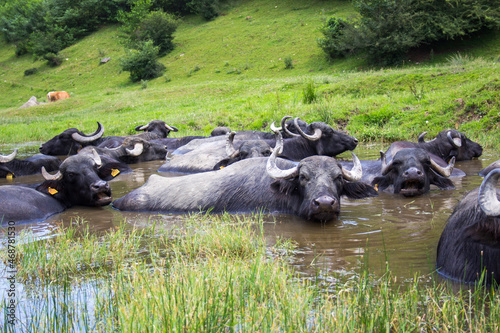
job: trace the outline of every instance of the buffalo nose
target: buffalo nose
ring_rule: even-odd
[[[315,199],[313,201],[314,208],[318,211],[320,211],[331,210],[335,205],[337,201],[335,198],[328,196],[325,195]]]
[[[99,181],[97,181],[91,184],[91,186],[90,186],[92,191],[97,192],[109,191],[109,187],[110,189],[108,182],[101,180]]]
[[[357,138],[354,138],[353,141],[355,144],[359,144],[357,143],[359,142]]]
[[[415,167],[413,167],[408,169],[403,173],[404,177],[408,178],[412,178],[421,177],[423,174],[423,172],[419,169]]]

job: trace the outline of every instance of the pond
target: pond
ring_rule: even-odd
[[[317,272],[325,270],[349,274],[359,268],[361,261],[367,262],[372,272],[383,272],[387,261],[395,275],[403,279],[413,278],[416,272],[422,275],[431,274],[434,270],[437,243],[446,221],[459,199],[468,191],[480,185],[482,179],[477,172],[499,158],[494,152],[486,150],[480,159],[455,163],[457,167],[467,174],[462,178],[453,178],[456,190],[441,190],[434,188],[426,195],[410,198],[379,191],[379,197],[357,200],[349,200],[342,197],[340,219],[329,223],[320,223],[308,221],[289,215],[266,215],[264,228],[270,244],[279,236],[292,239],[298,246],[299,253],[294,263],[298,271],[307,276],[316,276]],[[117,226],[125,219],[128,224],[138,226],[146,226],[154,223],[167,226],[171,224],[182,225],[183,215],[136,213],[120,212],[108,206],[99,208],[85,207],[74,207],[43,222],[17,226],[17,232],[24,228],[31,229],[38,237],[50,237],[59,223],[69,224],[71,220],[80,217],[86,220],[93,230],[101,231]],[[132,165],[133,173],[120,175],[110,182],[114,199],[119,198],[144,183],[151,174],[155,174],[164,161],[155,161]],[[359,145],[355,151],[360,159],[378,159],[380,149],[386,149],[383,144]],[[0,179],[0,184],[38,183],[44,179],[39,175],[16,178],[12,180]],[[19,157],[25,157],[37,152],[39,143],[32,142],[21,146]],[[12,145],[1,147],[1,152],[6,154],[12,150]],[[341,157],[350,158],[350,153],[343,153]],[[161,173],[157,173],[163,176],[180,176]]]

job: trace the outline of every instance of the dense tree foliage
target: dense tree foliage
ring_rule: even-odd
[[[484,29],[495,29],[500,27],[500,0],[364,0],[353,0],[354,5],[359,14],[359,18],[348,21],[343,21],[337,18],[329,19],[322,30],[325,37],[319,40],[320,47],[332,58],[354,53],[361,53],[366,54],[371,62],[382,65],[388,65],[398,63],[409,50],[416,47],[438,41],[459,38]]]
[[[219,0],[8,0],[0,0],[0,30],[7,41],[16,45],[16,55],[31,53],[38,58],[46,58],[47,53],[56,54],[80,38],[98,29],[100,25],[112,22],[122,22],[128,29],[127,34],[136,34],[138,41],[153,40],[155,44],[160,47],[160,53],[164,53],[172,48],[170,31],[175,28],[177,23],[173,17],[166,14],[184,15],[194,13],[201,15],[206,19],[212,19],[219,15]],[[150,27],[163,29],[154,33]],[[168,33],[166,38],[159,37],[160,33]],[[137,8],[135,13],[131,13],[133,8]],[[137,9],[143,9],[142,13]]]

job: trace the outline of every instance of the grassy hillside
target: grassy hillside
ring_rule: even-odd
[[[289,114],[309,121],[320,120],[347,131],[364,141],[377,140],[415,139],[420,132],[427,130],[429,137],[446,128],[458,128],[486,146],[499,147],[500,141],[496,134],[500,117],[500,37],[498,33],[489,33],[464,41],[457,41],[431,47],[413,54],[403,67],[384,69],[369,68],[360,57],[328,62],[315,40],[322,36],[318,30],[325,19],[333,15],[348,17],[353,13],[349,3],[342,1],[308,1],[285,0],[274,3],[262,0],[244,1],[224,11],[223,15],[210,23],[195,17],[185,18],[175,34],[175,50],[161,59],[167,68],[166,76],[141,84],[133,84],[128,79],[128,73],[120,70],[119,59],[124,53],[118,26],[107,26],[61,52],[66,60],[60,67],[52,68],[28,55],[16,58],[13,46],[0,42],[0,116],[3,120],[0,143],[18,143],[28,141],[45,141],[68,127],[76,127],[86,132],[94,132],[97,120],[104,124],[107,135],[132,133],[134,127],[153,119],[163,119],[181,130],[175,135],[207,134],[217,125],[227,125],[234,129],[265,129],[269,123]],[[66,90],[73,96],[65,101],[24,109],[17,109],[32,96],[45,103],[47,91]],[[285,69],[284,60],[287,56],[293,60],[294,69]],[[24,76],[24,70],[38,68],[36,75]],[[99,65],[102,57],[111,57],[110,63]]]

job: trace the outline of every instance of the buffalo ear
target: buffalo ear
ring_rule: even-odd
[[[433,171],[431,171],[430,176],[430,184],[432,184],[443,190],[455,189],[454,183],[448,178],[438,175]]]
[[[48,195],[60,200],[62,200],[62,196],[61,192],[63,191],[63,188],[59,180],[47,180],[42,183],[36,187],[36,190],[40,192]]]
[[[393,184],[392,178],[388,176],[379,176],[374,178],[371,184],[371,186],[377,187],[380,190],[384,190]]]
[[[214,166],[213,170],[219,170],[226,167],[227,166],[231,164],[232,164],[231,159],[227,158],[220,161]]]
[[[102,179],[108,181],[113,179],[122,173],[127,173],[132,172],[132,169],[125,163],[103,157],[101,157],[103,164],[97,171],[98,176]]]
[[[378,196],[378,193],[373,186],[360,182],[344,182],[343,188],[342,195],[344,195],[351,199],[360,199],[368,197],[373,197]]]
[[[279,179],[272,182],[270,186],[273,191],[288,196],[294,192],[298,187],[297,181],[297,177],[290,179]]]

